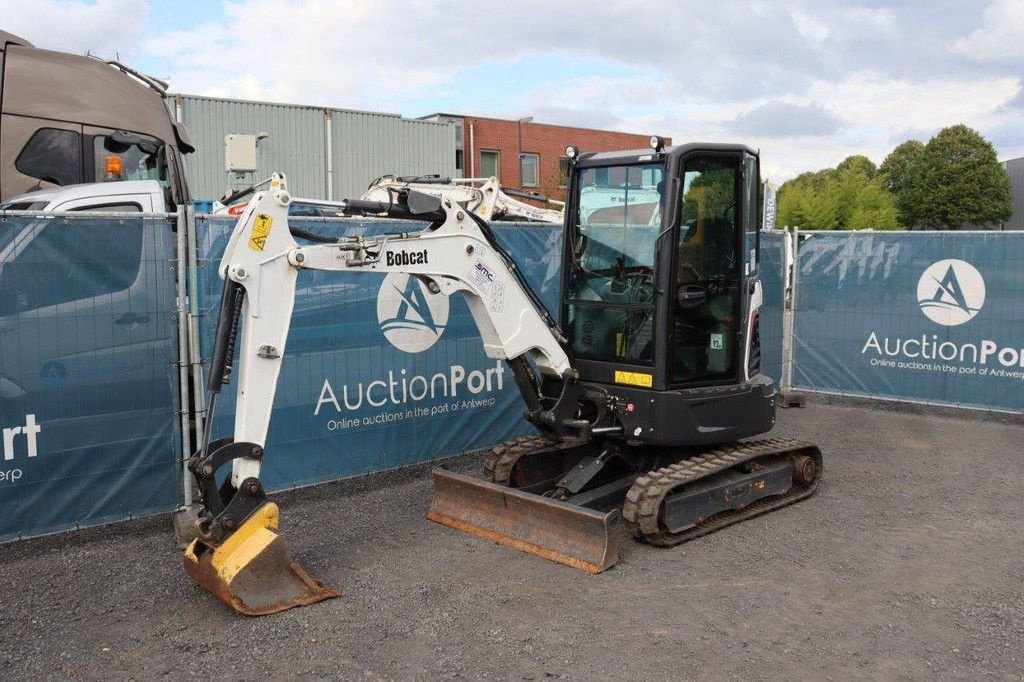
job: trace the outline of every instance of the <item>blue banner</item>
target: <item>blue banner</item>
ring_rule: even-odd
[[[463,297],[431,296],[418,280],[401,275],[301,271],[299,275],[295,306],[268,435],[262,477],[268,489],[274,490],[435,459],[491,445],[531,431],[521,416],[523,404],[506,363],[488,359]],[[562,226],[526,224],[493,225],[496,237],[512,254],[530,284],[553,313],[558,309]],[[206,218],[198,221],[203,358],[209,358],[222,282],[215,272],[235,220]],[[308,231],[333,235],[368,235],[423,229],[422,222],[291,219],[294,224]],[[229,436],[233,431],[234,385],[228,385],[220,398],[214,423],[214,436]]]
[[[177,424],[178,394],[173,221],[137,218],[44,218],[6,215],[0,218],[0,513],[0,541],[171,509],[178,499],[180,442]]]
[[[799,248],[794,339],[794,386],[821,391],[1015,411],[1024,408],[1024,234],[1004,232],[982,233],[935,232],[901,233],[810,233]]]

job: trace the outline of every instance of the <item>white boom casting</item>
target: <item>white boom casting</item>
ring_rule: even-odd
[[[459,205],[442,198],[444,218],[421,232],[385,235],[377,237],[340,237],[338,242],[298,245],[288,227],[288,207],[290,200],[284,176],[275,174],[267,190],[256,194],[237,222],[220,264],[220,274],[245,288],[239,355],[234,440],[264,446],[292,313],[299,269],[377,273],[405,273],[422,278],[432,295],[449,296],[459,291],[465,298],[482,338],[486,355],[494,359],[514,359],[527,354],[542,373],[560,377],[571,369],[569,359],[556,334],[534,304],[505,257],[493,249],[478,223]],[[260,460],[241,456],[233,461],[232,483],[236,488],[246,479],[259,476]]]
[[[384,176],[374,181],[361,197],[361,199],[388,202],[393,192],[409,189],[453,201],[488,222],[498,218],[561,224],[563,220],[562,210],[538,207],[517,199],[508,193],[516,190],[504,190],[496,177],[484,178],[401,178],[393,176]],[[555,201],[534,193],[518,192],[517,196],[546,202],[550,205],[564,206],[563,202]]]

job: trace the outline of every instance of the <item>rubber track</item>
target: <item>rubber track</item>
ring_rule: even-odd
[[[764,439],[720,447],[646,474],[637,480],[627,493],[622,510],[623,521],[636,538],[657,546],[674,546],[733,524],[793,503],[813,494],[821,477],[822,461],[817,447],[810,443],[789,439]],[[764,498],[742,509],[717,514],[680,533],[671,533],[660,525],[659,512],[666,497],[677,488],[760,457],[784,454],[793,451],[801,451],[815,458],[817,464],[815,480],[807,485],[796,484],[785,494]]]
[[[509,485],[512,470],[519,459],[538,450],[574,447],[579,444],[571,441],[561,442],[555,441],[543,436],[525,436],[495,446],[485,459],[484,466],[484,472],[486,479],[492,482],[504,485]]]

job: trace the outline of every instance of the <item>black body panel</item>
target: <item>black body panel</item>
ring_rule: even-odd
[[[599,387],[623,402],[626,408],[616,412],[617,419],[623,426],[622,439],[633,444],[672,446],[686,446],[724,443],[765,433],[773,427],[775,419],[776,393],[773,380],[761,374],[741,384],[660,391],[630,386],[585,384]]]

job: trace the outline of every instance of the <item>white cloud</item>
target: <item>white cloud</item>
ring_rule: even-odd
[[[829,30],[828,25],[799,9],[793,9],[789,12],[801,36],[812,41],[819,43],[823,42],[829,35]]]
[[[3,3],[3,29],[27,40],[37,47],[81,54],[88,52],[102,57],[114,57],[116,52],[122,57],[134,55],[139,45],[140,27],[144,25],[147,13],[144,0],[97,0],[94,4],[80,0],[14,0]]]
[[[775,100],[771,100],[738,115],[731,124],[731,128],[738,133],[770,137],[801,137],[831,135],[841,131],[844,122],[838,115],[816,102],[805,104],[796,104]]]
[[[993,137],[1003,157],[1023,155],[1024,108],[1020,107],[1024,49],[1024,0],[995,0],[981,11],[972,3],[941,5],[923,1],[885,4],[870,0],[789,0],[785,3],[708,3],[701,0],[677,0],[641,10],[632,2],[522,0],[498,18],[493,5],[447,0],[420,2],[336,0],[236,0],[223,4],[223,20],[198,22],[185,31],[147,25],[142,0],[99,0],[94,6],[79,0],[18,0],[19,11],[6,12],[7,28],[43,45],[71,51],[133,52],[172,80],[172,89],[190,93],[419,114],[451,105],[464,112],[513,118],[533,114],[539,121],[672,135],[677,141],[737,139],[762,148],[766,167],[777,177],[834,164],[849,154],[863,153],[879,162],[902,134],[913,129],[926,137],[945,125],[964,122]],[[546,61],[574,65],[571,73],[535,68]]]
[[[952,51],[962,54],[973,60],[984,62],[1000,62],[1024,58],[1024,0],[994,0],[983,12],[983,25],[966,36],[955,41],[952,45]]]

